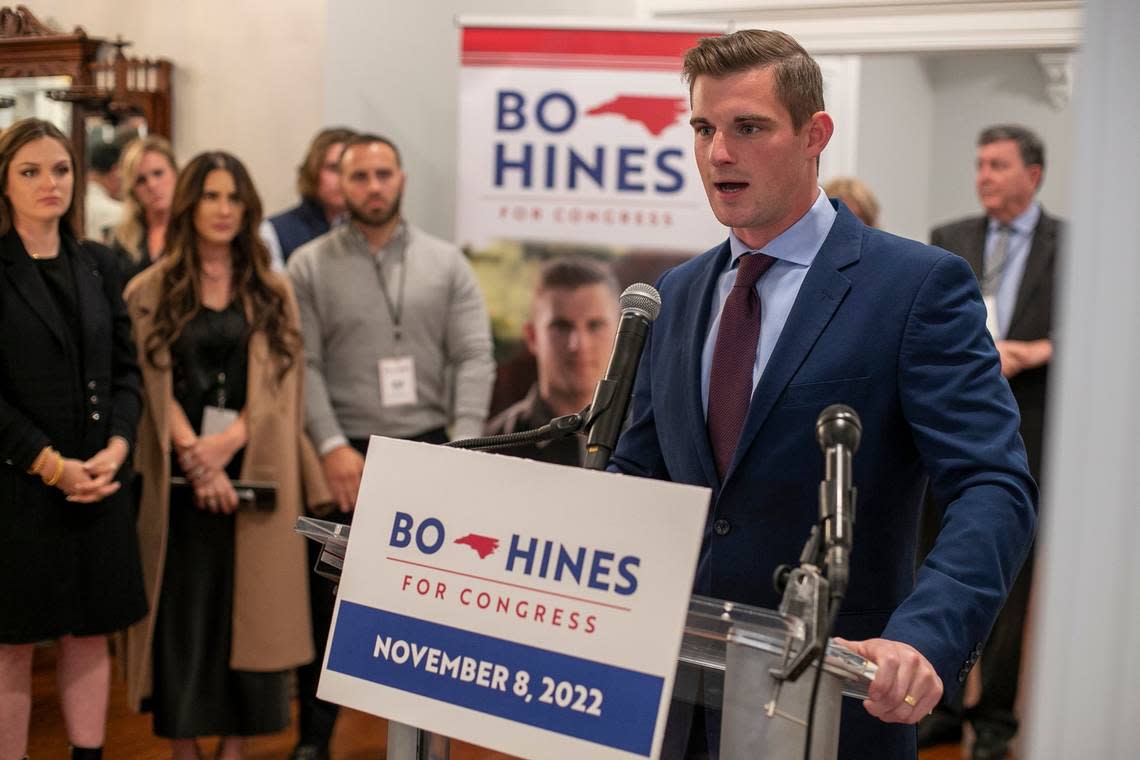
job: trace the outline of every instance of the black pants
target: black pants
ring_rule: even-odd
[[[313,662],[298,669],[299,733],[299,743],[326,746],[330,741],[339,711],[339,706],[317,698],[316,693],[335,605],[335,585],[327,579],[314,575],[310,579],[310,609],[316,658]],[[445,430],[440,428],[409,438],[415,441],[439,444],[445,443],[447,439]],[[318,542],[308,541],[309,569],[316,565],[321,549]],[[353,513],[334,512],[323,519],[351,525]],[[351,439],[350,444],[362,455],[366,454],[369,439]]]

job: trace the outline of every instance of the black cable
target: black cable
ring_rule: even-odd
[[[837,618],[838,613],[842,600],[842,596],[832,598],[824,639],[824,643],[819,654],[811,691],[809,699],[809,708],[806,726],[806,736],[804,752],[804,760],[810,760],[813,736],[814,720],[818,691],[827,651],[827,642],[830,637]]]
[[[452,448],[495,451],[528,444],[562,439],[577,434],[589,421],[590,406],[580,412],[555,418],[548,423],[538,428],[510,433],[454,440],[442,445]]]
[[[443,445],[447,447],[469,449],[502,448],[528,444],[545,440],[550,434],[550,426],[546,425],[536,429],[492,436],[485,436],[451,441]]]

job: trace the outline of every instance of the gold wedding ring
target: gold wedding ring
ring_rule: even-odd
[[[917,706],[917,700],[911,694],[906,694],[903,701],[907,704],[913,708]]]

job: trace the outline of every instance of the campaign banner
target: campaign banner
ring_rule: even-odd
[[[619,758],[658,756],[709,498],[707,489],[566,467],[510,457],[375,437],[370,443],[318,694],[327,700],[478,745],[528,758]]]
[[[505,21],[461,19],[456,242],[469,254],[490,313],[498,358],[503,362],[522,352],[522,333],[538,272],[544,261],[561,256],[584,256],[610,264],[621,283],[654,282],[664,270],[723,241],[728,233],[711,212],[694,159],[688,88],[681,78],[682,55],[703,37],[725,33],[728,25],[624,26],[616,22]]]
[[[695,254],[723,239],[727,233],[712,214],[693,158],[688,86],[681,79],[682,55],[703,37],[718,34],[721,29],[690,30],[466,26],[462,31],[457,240],[476,251],[505,240],[529,240],[592,244]]]

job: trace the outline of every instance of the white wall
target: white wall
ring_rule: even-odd
[[[1056,111],[1046,99],[1044,75],[1033,54],[1018,52],[992,52],[933,56],[928,63],[934,94],[934,111],[931,147],[930,200],[932,225],[979,212],[974,186],[975,137],[982,128],[996,123],[1013,122],[1028,126],[1040,135],[1046,146],[1046,174],[1039,198],[1048,211],[1064,217],[1069,215],[1070,205],[1069,192],[1073,169],[1073,135],[1071,106]]]
[[[912,55],[868,55],[862,57],[859,95],[856,176],[868,185],[880,202],[880,227],[896,234],[919,240],[927,240],[930,221],[929,179],[931,170],[931,151],[934,96],[923,58]]]
[[[457,178],[459,33],[454,17],[463,14],[490,16],[596,16],[629,20],[635,16],[639,3],[635,0],[429,0],[403,3],[356,0],[328,0],[328,30],[324,109],[325,121],[383,134],[399,145],[408,177],[404,201],[406,218],[432,233],[452,240],[455,220],[455,190]]]
[[[1051,373],[1050,431],[1036,581],[1037,612],[1032,625],[1035,655],[1028,694],[1029,717],[1021,756],[1041,760],[1136,757],[1140,739],[1140,558],[1136,546],[1137,493],[1135,452],[1140,426],[1140,398],[1135,391],[1140,368],[1140,301],[1135,296],[1140,267],[1135,244],[1134,187],[1140,168],[1135,131],[1140,109],[1134,74],[1140,67],[1135,31],[1140,27],[1140,5],[1133,0],[1095,0],[1088,5],[1084,72],[1077,95],[1071,252],[1058,275],[1063,284],[1057,355]]]
[[[31,12],[69,32],[78,24],[90,35],[114,40],[117,34],[134,43],[127,55],[168,58],[174,63],[174,144],[181,162],[206,149],[225,149],[237,155],[251,171],[269,214],[295,203],[295,171],[313,134],[321,127],[326,36],[324,0],[198,0],[182,3],[142,0],[28,0]]]

